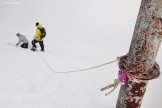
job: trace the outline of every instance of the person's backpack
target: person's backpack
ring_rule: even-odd
[[[46,31],[43,27],[41,28],[37,28],[40,30],[41,34],[40,38],[42,39],[43,38],[46,36]]]

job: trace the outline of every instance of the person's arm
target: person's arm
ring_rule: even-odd
[[[35,35],[33,39],[35,40],[39,40],[40,38],[40,30],[38,29],[36,29],[36,31]]]
[[[21,39],[19,37],[19,40],[16,45],[16,46],[20,44],[21,43]]]

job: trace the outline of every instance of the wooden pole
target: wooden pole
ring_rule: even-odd
[[[156,57],[158,52],[162,37],[162,0],[142,0],[139,12],[136,23],[135,28],[130,47],[129,52],[125,55],[120,58],[119,62],[119,66],[120,70],[124,71],[127,77],[127,81],[126,85],[121,85],[121,86],[116,106],[116,108],[140,108],[144,94],[145,94],[146,88],[149,80],[154,79],[159,77],[160,73],[159,65],[155,62]]]

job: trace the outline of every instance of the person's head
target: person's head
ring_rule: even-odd
[[[36,26],[40,25],[39,24],[39,22],[36,22]]]
[[[20,33],[18,33],[15,35],[19,37],[20,35]]]

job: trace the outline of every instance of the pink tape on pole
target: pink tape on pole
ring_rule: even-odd
[[[119,70],[118,77],[119,80],[122,85],[126,85],[127,78],[125,73],[123,71]]]

